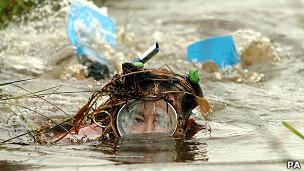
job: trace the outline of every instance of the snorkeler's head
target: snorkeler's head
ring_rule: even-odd
[[[143,70],[129,63],[125,63],[123,66],[124,76],[121,82],[117,82],[117,87],[123,87],[124,92],[133,92],[128,94],[117,94],[117,98],[119,96],[124,97],[129,96],[130,100],[123,105],[116,114],[116,122],[118,131],[121,136],[128,134],[139,133],[162,132],[177,136],[182,134],[186,128],[186,124],[193,109],[197,106],[196,97],[203,97],[201,87],[197,84],[192,83],[184,76],[176,74],[167,70],[155,71],[157,70]]]
[[[203,93],[198,83],[191,83],[191,78],[189,73],[190,80],[184,75],[180,75],[168,70],[151,70],[139,68],[131,63],[124,63],[122,67],[122,73],[114,76],[111,81],[93,94],[88,101],[76,114],[73,119],[74,124],[72,129],[77,133],[82,125],[86,125],[89,121],[102,128],[101,136],[97,139],[110,139],[128,134],[160,132],[177,137],[184,134],[189,125],[194,120],[189,118],[192,111],[197,105],[205,114],[209,109],[210,105],[207,101],[203,99]],[[110,97],[98,106],[99,101],[105,95]]]

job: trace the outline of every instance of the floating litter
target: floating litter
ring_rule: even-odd
[[[188,56],[187,60],[191,62],[199,62],[214,61],[221,69],[225,69],[226,66],[232,66],[238,63],[239,63],[239,58],[233,40],[231,36],[219,36],[207,39],[192,44],[188,46],[187,52],[187,56]]]

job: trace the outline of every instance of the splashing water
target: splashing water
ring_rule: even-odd
[[[197,133],[192,139],[165,139],[161,137],[153,141],[145,140],[119,139],[114,142],[102,142],[55,145],[47,147],[34,145],[30,135],[22,136],[11,142],[18,143],[1,145],[0,154],[0,164],[28,169],[45,170],[49,169],[60,170],[65,167],[69,170],[132,169],[148,170],[151,168],[167,170],[171,169],[184,170],[189,168],[195,170],[204,168],[222,170],[222,167],[236,169],[243,168],[271,170],[275,167],[279,170],[286,167],[285,159],[296,159],[302,161],[303,157],[300,150],[303,146],[303,142],[285,128],[281,122],[286,121],[302,133],[303,127],[303,94],[304,90],[303,75],[303,37],[299,36],[304,34],[301,22],[301,4],[291,6],[291,1],[252,1],[223,3],[219,0],[202,2],[198,0],[189,2],[173,1],[142,1],[127,0],[123,1],[109,1],[105,2],[110,17],[115,20],[116,30],[117,51],[115,54],[106,47],[97,43],[91,46],[101,49],[114,67],[113,72],[120,69],[120,63],[132,61],[155,42],[160,44],[160,52],[146,64],[145,68],[157,69],[166,64],[176,73],[187,73],[192,66],[199,69],[200,82],[205,98],[211,103],[211,110],[203,115],[198,109],[194,110],[198,124],[204,125],[206,120],[212,131],[210,135],[202,131]],[[19,116],[21,114],[28,120],[33,129],[51,124],[47,119],[30,110],[12,105],[17,104],[37,111],[54,120],[59,122],[75,114],[82,105],[86,103],[92,92],[101,88],[108,80],[97,82],[91,78],[86,78],[82,75],[87,69],[79,63],[66,34],[66,25],[72,0],[58,1],[59,9],[54,10],[49,1],[32,12],[28,20],[21,19],[20,24],[11,24],[5,29],[0,31],[0,83],[37,76],[35,80],[15,84],[31,92],[45,91],[43,97],[53,104],[51,104],[39,98],[14,99],[4,105],[1,100],[0,135],[2,140],[17,136],[27,132],[26,125]],[[199,40],[220,35],[232,35],[240,58],[240,64],[222,71],[213,63],[191,63],[186,60],[186,49],[188,45]],[[30,93],[13,85],[0,86],[0,100],[5,96],[12,97]],[[9,109],[15,111],[18,115],[14,115]],[[163,165],[155,164],[160,162],[167,163]],[[48,91],[44,90],[52,87],[56,87]],[[57,93],[58,92],[74,92],[72,93]],[[144,153],[144,149],[150,149]]]

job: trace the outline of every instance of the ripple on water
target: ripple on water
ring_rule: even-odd
[[[45,147],[34,144],[31,136],[23,136],[14,140],[12,144],[0,145],[0,164],[12,169],[55,169],[93,169],[102,167],[112,169],[134,169],[147,170],[151,167],[160,170],[176,170],[209,168],[219,170],[223,167],[254,168],[261,169],[261,164],[270,170],[274,167],[281,169],[287,165],[281,161],[292,158],[300,160],[304,158],[300,149],[304,146],[300,138],[288,131],[281,123],[285,120],[301,132],[303,125],[303,54],[301,46],[303,30],[294,18],[293,10],[286,1],[256,1],[225,3],[218,1],[198,1],[186,2],[164,1],[150,2],[128,0],[124,1],[107,1],[109,14],[116,22],[118,54],[109,57],[116,59],[116,70],[120,69],[120,63],[133,60],[156,41],[160,44],[161,50],[157,56],[146,64],[145,68],[159,68],[166,63],[175,73],[187,73],[190,67],[198,67],[205,98],[211,103],[211,110],[204,116],[212,130],[211,134],[202,131],[197,133],[192,139],[176,139],[169,137],[122,138],[112,142],[99,142],[80,144],[59,144]],[[64,85],[54,92],[79,92],[48,95],[43,96],[71,116],[88,100],[92,92],[80,92],[86,90],[91,91],[100,89],[108,80],[98,83],[91,79],[80,79],[84,69],[79,66],[66,35],[66,23],[70,0],[63,0],[63,9],[56,12],[52,11],[42,19],[11,26],[4,30],[0,30],[0,80],[5,82],[37,76],[38,78],[19,85],[33,92],[60,85]],[[189,44],[209,36],[228,35],[233,36],[241,61],[240,65],[221,71],[213,63],[195,64],[186,61],[186,48]],[[0,135],[2,140],[26,133],[27,129],[20,117],[14,116],[1,102]],[[39,111],[49,117],[63,119],[68,116],[47,102],[36,99],[18,99],[16,103]],[[14,86],[1,86],[1,95],[21,95],[26,92]],[[27,110],[23,109],[19,111],[36,123],[44,124],[45,118]],[[204,124],[206,120],[196,120],[200,124]],[[237,4],[238,8],[226,8]],[[200,111],[193,112],[201,117]],[[154,163],[167,163],[167,165],[160,165]],[[247,28],[253,30],[238,30]],[[146,165],[131,165],[144,163]]]

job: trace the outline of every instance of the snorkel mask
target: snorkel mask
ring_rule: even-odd
[[[152,101],[148,101],[134,100],[125,104],[119,111],[117,115],[116,123],[119,134],[122,136],[130,134],[142,133],[161,132],[172,136],[177,128],[177,113],[173,106],[168,102],[164,100]]]
[[[160,132],[172,136],[177,132],[184,133],[186,129],[186,123],[192,111],[196,106],[200,106],[203,112],[207,112],[210,106],[207,101],[203,99],[202,91],[198,83],[193,78],[193,74],[185,75],[180,75],[165,69],[153,70],[143,69],[142,65],[149,60],[152,56],[156,54],[159,48],[157,43],[156,43],[132,63],[126,63],[122,64],[122,74],[116,74],[109,83],[106,84],[101,90],[94,93],[87,104],[75,115],[74,119],[75,131],[82,123],[85,118],[98,125],[104,129],[99,139],[112,138],[133,134],[143,133]],[[108,94],[109,98],[98,106],[98,98]]]

